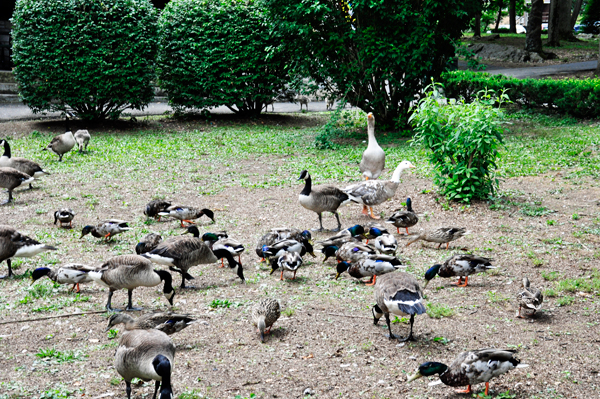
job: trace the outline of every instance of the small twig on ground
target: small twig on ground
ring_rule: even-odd
[[[74,313],[59,315],[50,316],[35,318],[26,319],[18,320],[14,320],[4,321],[0,322],[0,325],[6,324],[17,323],[27,322],[34,321],[38,321],[50,319],[67,317],[84,315],[105,313],[107,311],[105,310],[101,311],[97,311],[83,312]]]
[[[329,315],[341,317],[354,318],[372,319],[372,318],[364,316],[344,315],[346,314],[326,313]]]
[[[374,387],[375,386],[371,387],[359,393],[359,395],[362,395],[367,392],[373,389]]]

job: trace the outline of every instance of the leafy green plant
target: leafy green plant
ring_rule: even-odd
[[[488,300],[492,303],[500,303],[502,302],[510,300],[502,294],[495,291],[488,291],[486,294],[488,298]]]
[[[556,221],[551,219],[548,219],[546,222],[548,226],[552,226],[556,224]]]
[[[295,310],[291,308],[286,308],[280,313],[283,315],[288,318],[293,316],[295,314]]]
[[[447,305],[436,303],[427,303],[427,313],[429,317],[438,319],[444,317],[450,317],[454,315],[455,311]]]
[[[111,330],[107,331],[107,338],[111,340],[117,337],[119,330],[117,329],[109,329]]]
[[[62,352],[54,348],[41,348],[36,355],[36,356],[42,359],[55,359],[59,363],[67,363],[71,362],[84,360],[83,358],[88,356],[80,351],[70,351]]]
[[[568,296],[561,297],[556,300],[557,305],[560,306],[568,306],[572,304],[575,300],[575,298],[567,295]]]
[[[233,304],[228,300],[214,299],[208,306],[214,309],[219,308],[228,308]]]
[[[475,198],[484,199],[494,193],[498,186],[498,180],[495,176],[499,147],[502,142],[502,130],[499,125],[503,115],[500,109],[492,106],[496,103],[500,105],[509,99],[504,93],[497,96],[491,91],[481,91],[473,102],[469,104],[462,101],[455,103],[447,103],[441,92],[442,86],[434,82],[426,88],[425,97],[418,102],[410,119],[416,131],[413,143],[418,143],[429,149],[429,159],[434,167],[434,180],[446,198],[468,202]]]
[[[443,337],[434,337],[434,342],[438,342],[444,345],[446,345],[450,342],[449,341],[447,338]]]
[[[560,277],[560,273],[556,271],[550,271],[550,272],[542,270],[541,273],[542,277],[546,280],[551,281],[558,279]]]

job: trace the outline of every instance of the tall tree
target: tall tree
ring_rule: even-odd
[[[559,16],[559,20],[558,24],[559,28],[559,35],[562,40],[573,41],[578,41],[578,39],[574,36],[571,23],[571,8],[572,4],[571,0],[559,0],[558,10]]]
[[[496,30],[499,29],[499,25],[502,15],[503,4],[503,0],[498,0],[498,11],[495,28]]]
[[[545,44],[550,47],[560,47],[560,28],[559,23],[560,17],[559,4],[562,0],[551,0],[550,7],[550,11],[548,25],[548,42]]]
[[[516,0],[509,0],[509,23],[510,33],[517,33],[516,28]]]
[[[531,5],[531,9],[529,13],[526,36],[525,50],[538,53],[543,53],[541,37],[541,32],[542,14],[544,5],[543,0],[532,0]]]
[[[571,17],[571,29],[573,29],[576,23],[581,10],[583,0],[576,0],[575,4],[573,7],[573,9]]]
[[[481,36],[481,12],[477,12],[475,16],[474,27],[473,29],[474,33],[474,37],[476,37],[480,38]]]

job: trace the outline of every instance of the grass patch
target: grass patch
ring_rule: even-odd
[[[209,305],[209,307],[214,309],[219,308],[231,308],[229,307],[233,304],[228,300],[214,299]]]
[[[293,316],[295,314],[295,310],[291,308],[287,308],[281,312],[281,314],[288,318]]]
[[[559,272],[555,271],[545,271],[543,270],[540,272],[543,278],[548,281],[553,281],[559,278],[560,274]]]
[[[82,361],[87,355],[80,351],[70,351],[62,352],[54,348],[46,348],[44,349],[40,349],[36,355],[38,357],[45,360],[50,360],[54,359],[59,363],[68,363],[78,361]]]
[[[572,304],[575,300],[575,298],[569,295],[556,299],[557,306],[568,306]]]
[[[486,294],[488,298],[488,300],[492,303],[501,303],[509,300],[509,298],[508,298],[501,293],[494,291],[488,291]]]
[[[454,315],[455,311],[447,305],[435,303],[427,303],[426,308],[427,306],[427,313],[429,317],[438,319],[444,317],[450,317]]]

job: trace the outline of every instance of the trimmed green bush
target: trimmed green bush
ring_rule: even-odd
[[[14,72],[22,99],[34,112],[72,110],[80,117],[86,119],[116,119],[126,107],[142,109],[153,99],[151,82],[154,77],[153,66],[157,48],[157,13],[149,0],[18,0],[13,17],[13,50]]]
[[[170,103],[174,107],[203,109],[225,105],[234,112],[249,115],[259,115],[264,105],[271,102],[289,79],[287,69],[288,57],[282,53],[283,38],[267,20],[259,4],[252,1],[246,2],[222,0],[172,0],[163,11],[159,20],[160,38],[160,47],[158,59],[158,74],[161,87],[167,91]]]
[[[600,113],[600,79],[594,79],[579,80],[573,79],[560,80],[544,79],[518,79],[497,75],[467,71],[454,71],[442,74],[442,82],[445,88],[445,95],[449,98],[464,98],[466,102],[471,102],[476,98],[479,91],[487,89],[499,92],[505,91],[509,98],[515,103],[527,108],[535,108],[546,109],[580,118],[590,118],[597,117]]]

